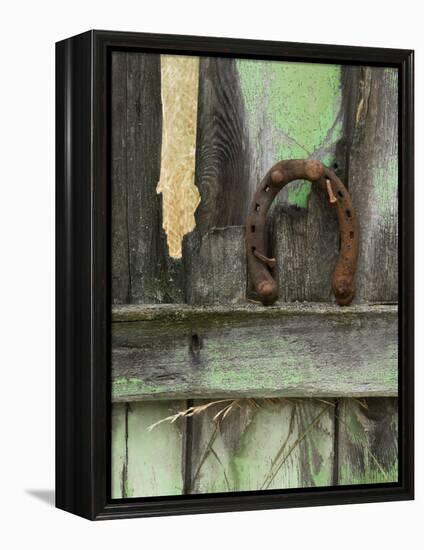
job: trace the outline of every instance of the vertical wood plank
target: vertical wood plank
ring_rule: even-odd
[[[127,474],[127,437],[126,414],[126,404],[122,403],[114,403],[112,406],[112,419],[111,426],[112,432],[111,436],[112,442],[111,469],[111,498],[123,498],[125,491],[125,482]]]
[[[298,158],[315,158],[329,165],[342,165],[342,159],[338,159],[337,148],[342,136],[341,131],[343,119],[340,66],[244,60],[238,60],[237,65],[242,85],[242,92],[246,107],[250,142],[255,144],[250,163],[249,192],[251,196],[262,178],[273,164],[283,159]],[[277,263],[274,273],[279,285],[281,301],[331,301],[331,274],[337,260],[339,241],[336,215],[323,191],[311,186],[311,182],[299,181],[290,184],[281,191],[274,203],[269,216],[269,254],[277,258]],[[249,296],[254,297],[249,288]]]
[[[356,302],[382,301],[396,302],[398,285],[398,79],[397,69],[361,67],[359,77],[352,142],[349,158],[349,190],[356,208],[359,212],[360,243],[358,269],[356,277],[357,293]]]
[[[239,106],[235,120],[240,131],[222,132],[223,124],[216,111],[214,128],[211,122],[212,118],[199,116],[198,134],[206,142],[219,144],[219,140],[211,141],[211,136],[225,135],[226,152],[245,151],[247,172],[238,171],[244,187],[237,203],[234,186],[220,185],[215,174],[224,174],[228,164],[224,153],[203,155],[197,158],[203,174],[214,174],[209,180],[196,179],[203,199],[196,214],[200,234],[213,225],[229,224],[228,205],[231,205],[232,220],[240,218],[244,224],[246,203],[241,197],[250,199],[259,181],[274,163],[284,158],[316,158],[327,163],[334,162],[342,124],[340,67],[238,60],[231,66],[227,60],[209,60],[203,66],[200,88],[208,102],[210,114],[212,76],[224,85],[222,74],[230,74],[236,80]],[[322,405],[307,399],[290,406],[286,402],[249,412],[245,405],[222,422],[218,430],[213,420],[213,411],[192,418],[191,475],[190,492],[203,492],[260,489],[281,446],[286,445],[282,453],[295,446],[270,482],[269,488],[321,485],[331,485],[333,470],[334,409],[330,405],[304,439],[295,445]],[[278,256],[283,300],[330,300],[330,267],[335,263],[338,252],[338,236],[337,221],[325,198],[310,190],[310,183],[296,182],[283,192],[274,211],[274,253]],[[224,240],[211,247],[211,234],[202,239],[200,235],[189,235],[185,242],[184,256],[195,258],[186,273],[186,296],[189,303],[200,305],[206,303],[231,303],[231,297],[225,290],[231,283],[219,269],[214,271],[213,267],[227,262],[229,245],[224,243],[230,233],[220,232]],[[225,89],[213,92],[220,98],[227,92],[234,101],[234,93]],[[213,182],[209,187],[204,181]],[[205,162],[212,157],[213,163]]]
[[[354,67],[344,70],[346,123],[344,128],[348,186],[358,215],[360,233],[360,244],[356,282],[357,293],[354,302],[396,302],[398,282],[398,232],[398,75],[395,69],[372,67]],[[396,481],[398,474],[398,450],[397,441],[398,419],[397,398],[375,398],[364,400],[365,407],[355,400],[341,400],[338,409],[337,427],[339,444],[338,453],[338,483],[343,484],[370,483]]]
[[[165,233],[162,227],[162,198],[156,194],[156,188],[159,181],[160,173],[162,121],[160,56],[155,54],[127,53],[127,133],[126,137],[127,159],[128,213],[128,242],[130,262],[131,290],[130,299],[132,303],[157,303],[179,301],[181,297],[180,281],[176,273],[172,276],[171,269],[181,265],[169,260]]]
[[[152,54],[114,52],[112,59],[112,285],[112,303],[152,303],[181,302],[183,293],[182,261],[169,257],[165,233],[162,227],[162,197],[156,193],[160,172],[162,128],[161,78],[160,55]],[[114,406],[112,421],[112,495],[116,498],[122,497],[179,494],[183,486],[181,468],[182,456],[184,452],[181,431],[175,424],[162,427],[151,433],[146,430],[150,424],[166,415],[172,403],[147,404]]]
[[[335,149],[341,137],[343,111],[341,105],[340,66],[289,62],[278,62],[238,59],[237,66],[243,100],[245,106],[247,131],[251,145],[249,162],[249,194],[251,198],[257,186],[272,165],[283,159],[310,158],[318,159],[328,165],[334,162]],[[306,209],[311,189],[311,182],[299,181],[290,183],[279,195],[277,203],[289,207]]]
[[[177,424],[163,423],[148,431],[151,425],[165,418],[176,411],[185,407],[185,402],[169,402],[147,403],[135,403],[127,404],[128,412],[128,459],[127,476],[125,482],[125,497],[177,495],[182,493],[184,484],[183,467],[183,435]]]
[[[111,201],[112,205],[111,214],[111,247],[112,303],[127,303],[130,299],[130,279],[128,233],[128,194],[126,177],[127,171],[127,149],[126,145],[127,119],[127,88],[126,84],[127,72],[127,52],[115,52],[112,58],[111,89],[111,121],[112,125],[111,148],[112,161],[111,166]]]
[[[227,58],[211,58],[205,57],[200,59],[199,99],[195,180],[201,196],[201,201],[195,214],[197,228],[202,234],[212,227],[223,227],[243,224],[248,207],[249,195],[245,192],[248,175],[249,149],[248,136],[244,124],[244,111],[239,79],[235,60]]]
[[[197,442],[192,454],[192,479],[190,491],[194,493],[323,486],[332,485],[334,451],[333,446],[334,418],[333,410],[334,406],[331,402],[325,403],[310,399],[293,401],[277,400],[273,402],[262,402],[261,408],[240,401],[226,418],[221,417],[214,421],[214,416],[225,404],[218,404],[210,408],[199,422],[194,422],[193,437]]]
[[[337,414],[338,418],[339,472],[338,485],[397,482],[398,478],[398,407],[396,398],[384,398],[380,397],[359,400],[349,399],[343,399],[339,401]]]

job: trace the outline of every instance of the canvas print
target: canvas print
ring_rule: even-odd
[[[395,68],[113,51],[111,64],[110,117],[111,401],[111,495],[113,499],[395,483],[398,479],[398,72]]]

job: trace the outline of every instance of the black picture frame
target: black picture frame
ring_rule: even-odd
[[[93,30],[56,43],[56,507],[92,520],[165,515],[404,500],[413,499],[414,467],[413,307],[413,180],[414,176],[413,51],[408,50],[277,42],[235,39],[100,31]],[[109,138],[108,97],[110,85],[110,59],[112,50],[122,50],[252,58],[395,67],[399,72],[399,152],[400,156],[399,237],[399,479],[399,483],[307,489],[298,489],[167,497],[139,498],[115,501],[110,500],[110,346],[109,215],[108,178]]]

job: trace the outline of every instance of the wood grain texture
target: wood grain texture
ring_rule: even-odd
[[[126,421],[127,415],[127,405],[124,403],[117,403],[112,405],[112,417],[111,428],[112,432],[111,437],[112,442],[111,465],[111,498],[123,498],[125,493],[125,482],[127,474],[127,425]]]
[[[195,180],[201,196],[201,201],[195,214],[196,226],[201,234],[214,227],[224,227],[243,224],[247,211],[249,198],[245,191],[248,176],[249,154],[248,136],[244,123],[245,118],[239,80],[235,60],[227,58],[205,58],[200,58],[199,103],[198,118]]]
[[[161,69],[161,90],[163,123],[162,128],[162,141],[160,179],[157,188],[157,192],[162,194],[163,200],[163,226],[166,232],[170,257],[181,258],[182,237],[187,233],[193,230],[195,225],[194,214],[200,200],[198,188],[194,185],[197,116],[198,104],[199,58],[194,56],[161,55],[160,59]]]
[[[238,304],[246,302],[246,258],[244,240],[244,226],[230,226],[225,228],[214,228],[203,234],[197,229],[184,237],[183,248],[185,291],[186,303],[207,305],[218,304]]]
[[[155,193],[160,174],[162,123],[160,80],[160,55],[115,52],[112,57],[112,266],[112,303],[151,303],[180,301],[182,292],[181,262],[169,258],[165,234],[162,228],[162,198]]]
[[[392,306],[349,308],[340,309],[336,306],[310,306],[259,307],[185,308],[180,307],[138,309],[138,320],[115,322],[112,328],[112,359],[113,399],[120,400],[215,397],[297,396],[397,395],[397,309]],[[135,311],[130,309],[130,315],[134,319]],[[122,319],[123,311],[117,313]]]
[[[184,424],[179,426],[175,424],[163,423],[150,431],[149,427],[156,422],[172,414],[185,405],[178,402],[163,402],[161,403],[136,403],[126,404],[127,410],[127,452],[126,475],[124,481],[125,497],[173,495],[182,493],[184,480],[183,473],[183,436]]]
[[[197,441],[192,450],[192,477],[188,492],[196,493],[283,488],[326,486],[332,484],[334,451],[333,446],[334,419],[332,402],[322,402],[310,399],[301,400],[282,400],[259,402],[259,407],[240,401],[224,419],[222,415],[214,421],[214,417],[225,404],[218,404],[208,409],[201,418],[195,418],[193,424],[193,441]]]
[[[162,228],[162,201],[156,190],[160,172],[162,126],[160,55],[134,53],[114,52],[112,56],[112,248],[112,303],[162,303],[182,300],[182,262],[169,257],[165,233]],[[168,413],[173,403],[162,402],[136,405],[122,404],[112,406],[112,458],[111,486],[113,498],[181,493],[183,478],[182,470],[183,438],[180,427],[168,425],[151,434],[147,432],[147,426]]]
[[[111,82],[111,122],[113,130],[111,137],[111,153],[112,157],[111,166],[111,205],[111,239],[112,243],[111,258],[111,291],[113,303],[126,303],[130,302],[131,287],[128,234],[128,192],[126,175],[127,171],[127,148],[126,144],[127,128],[127,54],[123,52],[116,52],[112,57]]]
[[[354,203],[359,212],[360,238],[360,250],[356,280],[357,290],[356,302],[379,301],[396,302],[398,293],[398,81],[396,69],[374,68],[358,68],[354,126],[352,130],[352,143],[349,156],[349,189]],[[356,90],[353,86],[352,93]]]
[[[333,167],[342,164],[336,152],[341,136],[343,117],[340,72],[340,66],[290,63],[274,63],[249,60],[238,60],[237,64],[247,113],[250,142],[255,144],[250,161],[249,195],[251,196],[267,171],[277,162],[284,159],[313,158]],[[337,260],[339,241],[337,220],[334,211],[328,203],[328,198],[309,182],[295,181],[282,190],[274,202],[269,217],[269,255],[278,259],[274,274],[280,288],[281,301],[331,301],[331,274]],[[249,296],[255,297],[249,285]]]
[[[180,424],[160,424],[171,431],[148,439],[146,430],[134,429],[164,418],[172,411],[187,409],[187,402],[126,403],[128,446],[122,448],[122,409],[117,409],[114,433],[118,481],[114,490],[128,496],[207,492],[356,483],[391,480],[397,476],[396,398],[368,398],[368,409],[347,396],[397,395],[397,315],[395,307],[358,305],[344,310],[331,305],[310,305],[307,316],[298,305],[269,308],[243,305],[246,280],[241,227],[254,189],[270,166],[283,158],[316,158],[333,168],[349,188],[360,220],[362,245],[358,278],[358,303],[396,301],[397,213],[397,115],[391,107],[396,99],[397,82],[393,70],[210,58],[200,59],[195,181],[202,199],[195,214],[197,228],[183,239],[184,279],[167,254],[159,196],[153,196],[159,173],[160,135],[159,62],[142,60],[149,82],[142,80],[139,61],[134,68],[126,57],[126,88],[117,83],[116,117],[123,111],[136,125],[118,125],[114,139],[117,161],[111,172],[120,183],[113,190],[116,204],[127,205],[127,213],[116,213],[116,224],[127,219],[127,227],[118,231],[118,242],[127,239],[127,251],[118,247],[115,260],[117,303],[138,302],[146,306],[120,307],[113,312],[114,400],[196,398],[293,396],[257,409],[242,405],[217,424],[213,408]],[[286,301],[331,302],[330,278],[339,249],[337,220],[325,197],[305,182],[294,182],[278,199],[269,220],[270,245],[276,258],[280,297]],[[146,272],[153,286],[143,285],[137,255],[154,258],[157,266]],[[150,178],[148,195],[141,195],[134,175],[145,162]],[[143,233],[140,215],[142,204],[150,209],[146,215],[153,233]],[[156,115],[156,127],[139,117],[142,104]],[[165,439],[179,466],[177,473],[162,446]],[[185,300],[193,307],[181,304],[149,306],[146,304]],[[139,82],[140,94],[136,110],[130,100]],[[324,400],[296,398],[322,395]],[[134,251],[131,242],[145,243]],[[385,439],[384,424],[391,426]],[[176,276],[168,275],[175,266]]]
[[[349,190],[359,215],[360,245],[356,282],[357,292],[355,302],[396,302],[398,295],[398,78],[396,69],[370,67],[356,67],[344,72],[346,124],[344,130]],[[336,424],[339,435],[338,459],[340,484],[372,483],[397,481],[398,471],[398,449],[397,398],[376,398],[364,400],[365,407],[353,400],[341,400]]]
[[[338,485],[346,485],[366,483],[385,483],[398,481],[398,408],[397,399],[380,397],[357,400],[347,400],[343,399],[339,401],[337,413],[338,423],[338,462],[339,468]]]

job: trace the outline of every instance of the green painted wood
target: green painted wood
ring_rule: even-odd
[[[148,428],[156,422],[174,413],[186,404],[179,402],[164,402],[160,403],[131,403],[126,405],[128,411],[127,426],[127,433],[128,459],[126,467],[126,477],[124,481],[125,497],[174,495],[182,493],[184,483],[183,454],[181,450],[183,446],[183,436],[184,424],[163,423],[152,430]]]
[[[264,308],[251,304],[246,306],[199,307],[179,306],[118,307],[114,309],[114,318],[121,320],[112,325],[112,396],[115,401],[177,398],[256,397],[276,397],[397,395],[397,308],[393,306],[360,306],[347,308],[331,305],[285,305]]]
[[[333,464],[334,403],[309,399],[293,400],[258,401],[258,405],[249,404],[240,400],[224,419],[222,414],[216,421],[214,416],[228,403],[221,403],[208,409],[201,417],[194,420],[193,439],[197,443],[192,448],[192,475],[189,492],[194,493],[304,487],[327,486],[332,484]]]
[[[125,491],[125,481],[127,477],[127,440],[126,411],[127,405],[124,403],[116,403],[112,405],[111,437],[112,441],[111,468],[111,498],[123,498]]]
[[[333,163],[335,147],[341,136],[342,119],[341,104],[341,67],[337,65],[326,65],[302,63],[249,60],[237,60],[237,66],[246,113],[251,156],[249,171],[250,196],[252,196],[258,183],[273,164],[280,160],[292,158],[315,158],[327,164]],[[290,205],[306,209],[311,188],[310,182],[292,182],[281,194],[280,204]]]
[[[238,60],[237,64],[247,115],[249,142],[254,144],[249,161],[249,192],[251,196],[260,181],[273,164],[280,160],[294,158],[315,158],[330,166],[342,166],[342,158],[335,152],[342,137],[341,130],[343,122],[341,75],[341,68],[337,65],[329,65],[243,60]],[[337,260],[339,244],[338,224],[334,210],[323,192],[311,186],[311,182],[299,181],[290,184],[280,192],[272,207],[269,217],[270,241],[269,254],[278,260],[274,272],[278,282],[281,301],[332,301],[330,277]],[[254,294],[249,287],[249,294],[254,299]]]
[[[380,397],[357,400],[340,399],[337,410],[338,426],[338,462],[339,466],[338,485],[398,482],[398,406],[397,399]]]

